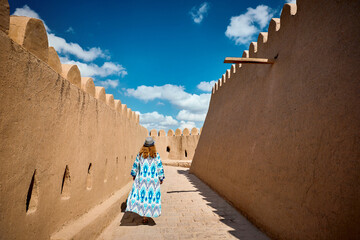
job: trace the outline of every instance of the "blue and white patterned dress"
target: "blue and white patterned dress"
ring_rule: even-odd
[[[161,181],[165,178],[163,166],[158,152],[156,158],[149,157],[145,159],[138,154],[136,158],[131,171],[131,175],[136,177],[133,184],[132,189],[127,199],[127,204],[126,211],[135,212],[141,216],[150,217],[157,217],[161,215],[161,202],[160,179]]]

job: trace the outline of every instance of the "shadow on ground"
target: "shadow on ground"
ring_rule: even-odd
[[[208,201],[208,205],[215,209],[213,212],[219,216],[221,222],[225,224],[234,229],[228,232],[238,239],[245,240],[270,239],[268,237],[254,226],[243,216],[228,203],[224,200],[219,201],[219,195],[194,175],[189,173],[189,170],[178,170],[178,173],[185,175],[190,182],[197,188],[199,193],[204,197],[204,200]]]
[[[120,221],[120,226],[133,226],[144,225],[143,221],[142,223],[143,218],[144,217],[142,217],[136,213],[132,212],[125,212],[126,208],[127,200],[121,204],[121,212],[124,212],[124,214],[121,220]],[[152,218],[148,218],[148,222],[146,225],[152,226],[156,225],[155,221]]]
[[[142,219],[144,219],[139,215],[135,213],[131,212],[125,212],[120,222],[120,226],[132,226],[145,225],[142,223]],[[148,222],[146,225],[152,226],[156,225],[155,221],[151,218],[148,218],[149,221]]]

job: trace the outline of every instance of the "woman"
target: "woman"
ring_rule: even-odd
[[[161,215],[161,197],[160,186],[165,178],[162,163],[159,154],[156,152],[155,143],[152,137],[147,137],[144,144],[136,158],[131,171],[134,182],[130,193],[127,199],[127,204],[126,211],[134,212],[143,217],[143,224],[148,224],[148,217],[157,217]]]

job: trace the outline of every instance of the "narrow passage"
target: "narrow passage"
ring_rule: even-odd
[[[159,218],[150,219],[149,225],[143,225],[139,216],[132,213],[125,213],[121,212],[116,218],[104,231],[97,240],[150,239],[168,239],[172,240],[179,239],[237,239],[246,240],[269,239],[266,235],[259,230],[216,193],[194,175],[190,174],[188,169],[180,167],[164,166],[166,179],[161,186],[162,198],[162,214]]]

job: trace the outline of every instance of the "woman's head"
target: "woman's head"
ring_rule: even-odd
[[[147,137],[143,146],[140,151],[139,155],[144,157],[142,158],[148,158],[149,156],[153,158],[155,158],[157,153],[155,145],[155,142],[152,137]]]

